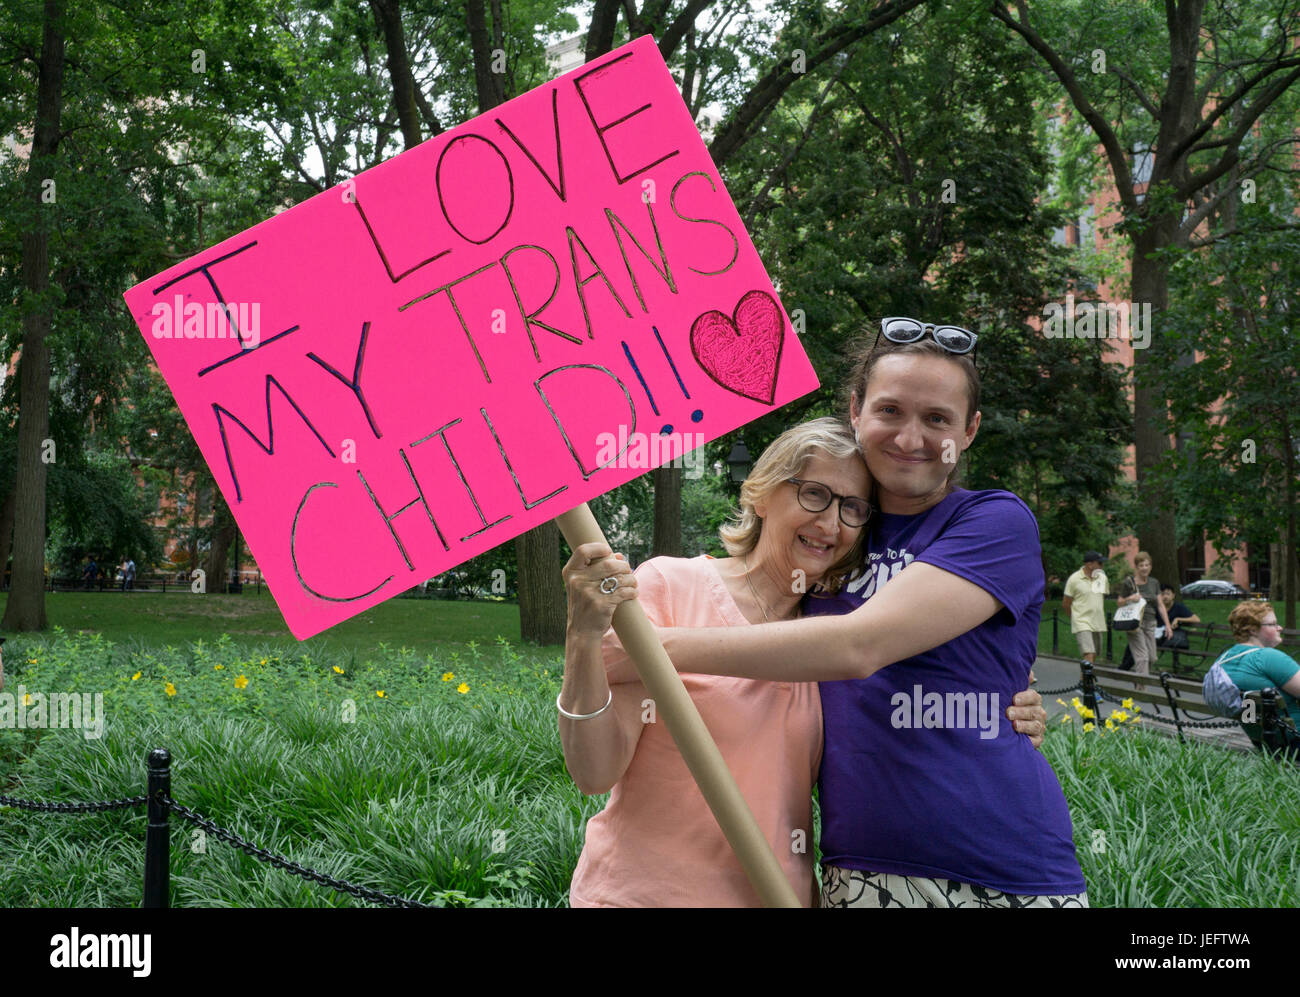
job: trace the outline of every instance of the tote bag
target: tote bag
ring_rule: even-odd
[[[1138,629],[1140,625],[1147,601],[1143,598],[1134,603],[1130,603],[1120,607],[1116,611],[1113,618],[1113,629],[1117,631],[1129,631]]]

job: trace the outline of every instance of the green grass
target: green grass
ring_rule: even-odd
[[[142,794],[147,753],[162,745],[173,753],[172,797],[255,843],[335,877],[432,904],[562,905],[581,844],[581,825],[603,802],[584,798],[568,780],[555,731],[554,704],[560,660],[535,649],[518,650],[508,644],[443,646],[435,655],[383,648],[351,658],[287,655],[222,640],[175,650],[112,644],[97,635],[54,635],[51,639],[11,641],[7,689],[101,691],[107,722],[102,737],[88,739],[78,730],[0,730],[0,791],[21,798],[64,801],[109,799]],[[138,905],[144,810],[85,816],[44,815],[0,808],[0,906]],[[348,906],[360,901],[264,865],[210,836],[197,854],[193,826],[184,825],[172,834],[172,900],[175,906]]]
[[[138,638],[114,642],[101,633],[14,637],[6,646],[7,689],[100,692],[107,720],[102,738],[88,739],[79,730],[0,730],[0,793],[49,801],[97,800],[143,794],[147,752],[162,745],[173,753],[173,797],[254,842],[332,876],[424,902],[447,905],[561,906],[580,850],[583,824],[605,801],[581,796],[566,775],[555,727],[554,704],[562,663],[559,650],[522,647],[504,639],[462,643],[426,641],[422,649],[352,641],[314,647],[280,639],[175,641],[190,622],[184,614],[172,621],[171,647]],[[1143,730],[1083,733],[1071,725],[1054,725],[1044,749],[1061,780],[1073,817],[1077,849],[1093,906],[1300,906],[1300,767],[1202,744],[1185,745]],[[134,906],[140,901],[144,813],[140,810],[77,817],[0,809],[0,906]],[[204,841],[174,815],[171,866],[174,906],[351,906],[362,902],[267,866],[209,835]],[[431,618],[466,613],[467,603],[417,603],[431,631],[456,625]]]
[[[293,638],[266,587],[259,596],[251,587],[240,595],[194,595],[186,589],[124,593],[118,591],[46,593],[45,604],[49,624],[73,632],[85,630],[98,633],[115,642],[139,641],[158,645],[181,644],[200,639],[214,640],[226,633],[236,633],[250,642],[287,649],[300,649],[316,654],[371,650],[381,638],[391,646],[405,646],[427,652],[450,641],[488,643],[501,634],[513,641],[520,639],[518,604],[492,601],[453,601],[407,598],[393,598],[302,643]],[[0,615],[9,594],[0,593]]]
[[[1073,723],[1050,732],[1043,751],[1056,771],[1070,805],[1077,853],[1087,883],[1090,903],[1096,907],[1292,907],[1300,905],[1300,852],[1294,845],[1300,830],[1300,767],[1255,753],[1246,755],[1210,745],[1186,744],[1142,730],[1084,733]]]

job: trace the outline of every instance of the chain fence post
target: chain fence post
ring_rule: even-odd
[[[1054,609],[1052,615],[1052,650],[1053,654],[1059,654],[1058,616],[1057,611]]]
[[[146,831],[143,908],[169,908],[170,841],[169,828],[169,808],[164,798],[170,798],[170,755],[166,748],[155,748],[148,755],[148,822]]]
[[[1277,692],[1272,688],[1265,688],[1261,693],[1260,727],[1261,731],[1261,743],[1270,749],[1280,750],[1286,746],[1286,736],[1279,730],[1278,715]]]
[[[1101,716],[1098,699],[1095,678],[1093,671],[1093,664],[1086,659],[1081,659],[1082,682],[1081,682],[1085,706],[1093,712],[1093,722],[1098,725],[1101,721]]]

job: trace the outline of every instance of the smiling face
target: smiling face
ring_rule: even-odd
[[[877,484],[880,509],[887,513],[916,514],[938,503],[948,493],[948,480],[960,455],[973,441],[981,418],[977,411],[967,423],[968,397],[966,376],[957,364],[937,355],[899,354],[882,357],[871,371],[862,399],[855,396],[851,404],[852,420],[869,469]]]
[[[798,499],[798,486],[782,482],[754,506],[755,513],[764,520],[756,551],[766,571],[774,577],[792,580],[799,569],[809,585],[819,580],[828,569],[847,555],[861,534],[862,528],[847,527],[839,517],[839,502],[835,498],[822,512],[811,512],[803,508]],[[840,459],[832,458],[818,452],[808,459],[795,477],[824,484],[837,495],[870,498],[870,480],[864,463],[856,457]]]

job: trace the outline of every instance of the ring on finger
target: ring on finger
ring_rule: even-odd
[[[602,593],[610,594],[620,587],[620,581],[614,576],[608,576],[602,580],[599,587]]]

